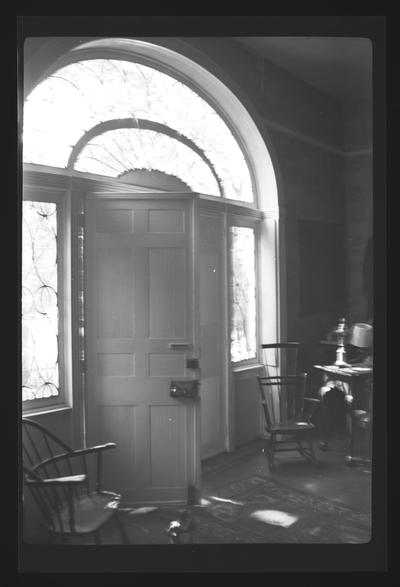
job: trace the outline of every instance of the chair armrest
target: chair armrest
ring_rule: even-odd
[[[117,446],[116,443],[105,443],[107,444],[85,448],[73,450],[69,452],[61,453],[49,458],[42,461],[41,466],[42,467],[49,463],[53,463],[65,459],[76,457],[81,457],[87,454],[96,453],[101,454],[102,451],[114,448]]]
[[[86,479],[86,474],[80,474],[79,475],[75,475],[56,478],[42,479],[26,479],[26,484],[30,485],[49,486],[66,486],[79,485],[83,483]]]
[[[82,457],[85,459],[85,455],[95,454],[97,462],[96,483],[96,491],[100,492],[102,488],[102,457],[103,451],[111,449],[116,448],[117,444],[113,442],[111,442],[104,444],[75,450],[68,455],[74,457]]]
[[[316,398],[312,398],[306,397],[304,398],[304,402],[308,402],[312,403],[316,405],[320,403],[320,400]]]
[[[73,456],[75,455],[79,456],[109,449],[116,448],[117,444],[112,442],[108,443],[80,449],[73,450],[69,455],[69,456]]]

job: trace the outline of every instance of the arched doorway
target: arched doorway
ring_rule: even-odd
[[[192,222],[190,231],[186,235],[186,256],[194,255],[198,267],[186,285],[188,292],[193,290],[192,306],[185,310],[193,319],[193,354],[189,357],[180,346],[182,360],[200,360],[202,387],[204,401],[201,433],[196,427],[196,409],[178,418],[182,433],[170,441],[176,447],[190,436],[193,453],[182,451],[188,476],[177,466],[177,475],[186,483],[197,485],[201,437],[205,456],[233,447],[232,410],[233,363],[243,369],[257,364],[258,354],[257,341],[267,335],[276,338],[278,333],[277,266],[277,201],[276,184],[269,154],[255,124],[236,96],[210,72],[181,54],[148,42],[128,39],[104,39],[80,44],[52,64],[26,101],[24,149],[26,168],[34,174],[38,165],[58,168],[57,176],[66,178],[71,209],[84,203],[86,238],[86,275],[90,274],[90,266],[99,266],[99,252],[110,246],[106,256],[108,265],[90,278],[93,297],[100,282],[109,299],[103,303],[102,317],[108,306],[110,329],[119,319],[122,331],[126,325],[127,315],[118,318],[112,309],[113,291],[107,284],[112,274],[128,292],[126,278],[130,255],[123,237],[126,217],[139,218],[146,209],[147,218],[136,229],[157,225],[156,233],[171,233],[171,225],[179,233]],[[98,327],[98,319],[89,315],[93,308],[86,292],[86,312],[81,347],[87,351],[86,395],[99,388],[99,377],[120,377],[125,368],[128,376],[135,376],[136,356],[121,346],[93,350],[96,344],[90,336]],[[185,365],[178,371],[175,358],[168,363],[166,349],[152,350],[143,361],[142,367],[150,377],[161,377],[160,365],[167,369],[169,377],[201,377],[198,368]],[[172,198],[155,190],[153,181],[144,186],[137,180],[148,171],[177,176],[193,193],[202,194],[195,198],[186,193],[190,210],[176,192]],[[156,281],[166,265],[177,267],[182,264],[177,257],[169,258],[168,235],[166,242],[138,247],[148,251],[137,263],[146,264],[145,256],[152,256],[157,264],[146,268]],[[247,249],[251,260],[253,299],[248,302],[239,286],[246,275],[240,263],[233,264]],[[115,232],[117,240],[102,246],[90,258],[91,235]],[[119,416],[107,414],[107,425],[114,419],[114,429],[104,428],[108,434],[120,428],[127,413],[126,398],[118,404]],[[160,433],[148,427],[146,434],[157,440],[159,448],[149,461],[165,461]],[[113,105],[111,115],[106,95],[116,83],[120,89],[117,106]],[[144,479],[143,445],[135,455],[135,473]],[[141,104],[132,109],[130,87],[142,92],[144,78],[145,88]],[[169,421],[176,422],[176,415],[165,411],[152,419],[162,427]],[[178,274],[164,293],[175,291],[170,303],[179,299],[179,289],[173,289],[177,280],[186,283],[187,276]],[[183,223],[176,225],[175,203],[182,202]],[[242,319],[242,308],[235,314],[232,308],[233,298],[238,306],[244,305],[247,317]],[[163,95],[175,97],[175,108],[165,106]],[[169,228],[160,225],[160,210],[172,223]],[[158,284],[161,291],[171,274],[170,270]],[[90,409],[85,415],[87,432],[90,436]],[[142,412],[137,418],[137,429],[148,416]],[[232,331],[235,331],[236,356],[232,355]],[[39,107],[46,107],[46,116],[37,117]],[[158,203],[155,208],[142,206],[145,201]],[[73,102],[72,117],[63,116]],[[127,181],[136,183],[129,190],[122,188]],[[176,115],[176,103],[186,105]],[[164,249],[160,257],[149,250]],[[123,220],[118,210],[130,211]],[[171,341],[167,344],[186,344],[185,340]],[[119,298],[119,307],[131,302]],[[151,286],[141,297],[151,296]],[[116,379],[105,394],[112,392]],[[112,255],[119,246],[120,255]],[[120,262],[120,274],[114,275]],[[161,107],[163,118],[157,119]]]

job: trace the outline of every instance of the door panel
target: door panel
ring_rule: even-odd
[[[97,376],[104,377],[128,376],[130,377],[135,375],[135,358],[134,354],[122,353],[105,354],[97,353]]]
[[[149,313],[149,336],[154,339],[167,337],[172,339],[179,338],[185,338],[186,328],[185,312],[181,310],[186,308],[186,298],[185,275],[187,271],[186,264],[186,252],[184,248],[151,248],[149,252]]]
[[[150,444],[151,478],[153,485],[160,487],[168,487],[176,485],[184,485],[186,478],[186,459],[170,459],[170,455],[179,453],[186,448],[181,446],[182,438],[184,437],[186,428],[186,408],[182,406],[151,406],[150,411],[151,429]]]
[[[134,305],[133,294],[135,269],[132,249],[126,248],[98,248],[96,253],[97,271],[95,284],[98,294],[97,321],[98,339],[111,338],[132,338],[135,326]]]
[[[166,376],[171,378],[184,377],[185,375],[186,354],[174,352],[175,353],[149,353],[149,377],[162,377]]]
[[[199,223],[199,300],[200,322],[201,368],[202,377],[201,396],[201,457],[205,458],[215,455],[225,450],[226,421],[225,410],[226,404],[224,370],[225,359],[223,342],[224,322],[224,291],[222,247],[223,241],[223,225],[221,216],[216,216],[201,211]]]
[[[128,486],[134,484],[134,472],[137,467],[134,461],[136,452],[135,449],[135,435],[137,416],[137,408],[130,406],[116,406],[102,406],[98,411],[102,436],[104,438],[112,439],[112,441],[117,443],[117,449],[104,456],[106,478],[104,487],[108,487],[108,483],[109,479],[113,479],[114,488]],[[133,462],[135,466],[127,467],[120,466],[125,462]]]
[[[115,194],[111,196],[87,196],[85,245],[86,251],[86,286],[87,428],[88,443],[115,441],[119,446],[104,458],[104,474],[107,487],[121,492],[128,503],[143,503],[186,502],[189,486],[200,487],[199,411],[201,400],[171,398],[169,392],[171,379],[192,379],[195,374],[186,368],[186,359],[197,351],[194,327],[194,199],[187,196],[170,198],[166,195],[146,198]],[[184,343],[184,347],[174,349],[171,343]]]

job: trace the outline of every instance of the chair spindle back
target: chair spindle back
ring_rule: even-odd
[[[270,430],[272,426],[277,425],[284,421],[293,421],[303,417],[305,391],[307,374],[303,373],[298,375],[276,376],[258,376],[258,380],[267,431]]]
[[[265,370],[265,376],[296,375],[298,374],[298,358],[300,343],[296,342],[285,342],[283,343],[274,343],[262,344],[261,346],[263,353],[263,362]]]
[[[78,458],[72,458],[73,449],[47,429],[36,422],[24,417],[22,425],[22,435],[23,467],[25,483],[29,488],[36,503],[43,515],[49,527],[55,529],[55,524],[58,524],[58,531],[65,532],[73,531],[74,520],[73,518],[74,500],[78,500],[82,492],[82,488],[60,485],[46,487],[45,483],[34,485],[31,481],[40,481],[82,474],[86,475],[86,482],[83,486],[85,493],[89,493],[86,456],[82,455]],[[61,511],[68,503],[69,513],[68,519],[61,515]]]

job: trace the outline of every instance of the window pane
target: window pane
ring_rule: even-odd
[[[255,236],[254,229],[245,227],[230,227],[230,250],[232,271],[230,277],[230,284],[232,305],[231,312],[231,362],[236,362],[256,358],[256,301],[255,278]]]
[[[117,177],[130,170],[144,169],[149,170],[157,170],[178,177],[194,191],[211,195],[219,196],[219,190],[217,182],[210,169],[197,153],[185,145],[165,135],[148,130],[128,129],[120,129],[106,132],[87,143],[81,152],[74,167],[79,171],[114,177]]]
[[[214,168],[221,181],[225,197],[249,202],[253,202],[253,191],[249,170],[242,151],[228,126],[214,109],[201,97],[187,86],[169,75],[147,66],[133,62],[113,59],[93,59],[71,64],[60,69],[36,86],[27,98],[24,108],[24,143],[23,150],[25,162],[62,167],[66,167],[71,150],[84,133],[103,121],[121,119],[144,119],[163,124],[191,140],[202,149]]]
[[[23,401],[50,397],[59,395],[58,333],[57,264],[57,212],[56,203],[23,201],[22,294],[22,375]]]

